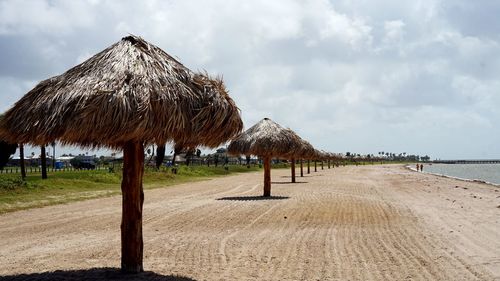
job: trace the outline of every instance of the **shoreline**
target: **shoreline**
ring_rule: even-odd
[[[422,173],[439,177],[454,179],[466,182],[477,183],[488,185],[495,187],[500,187],[500,184],[494,183],[479,179],[471,179],[456,177],[454,176],[437,173],[429,172],[425,171],[421,172],[418,171],[410,165],[407,165],[404,167],[414,172]]]

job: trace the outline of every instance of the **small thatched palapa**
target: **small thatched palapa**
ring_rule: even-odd
[[[299,148],[283,156],[286,158],[291,160],[291,182],[294,183],[296,182],[295,167],[295,163],[298,158],[300,162],[300,176],[303,177],[303,159],[306,159],[315,153],[315,150],[313,146],[308,142],[298,136],[296,137],[300,140],[300,144]]]
[[[63,144],[71,144],[94,147],[102,146],[120,148],[127,142],[165,143],[169,141],[202,144],[215,147],[242,130],[242,122],[237,107],[228,95],[221,79],[211,79],[206,75],[192,72],[161,49],[135,36],[128,36],[79,65],[72,68],[65,73],[41,82],[29,92],[6,113],[0,125],[0,137],[15,143],[28,143],[36,145],[43,145],[58,140]]]
[[[300,176],[302,177],[304,176],[303,167],[303,160],[305,159],[309,159],[314,156],[315,151],[314,147],[308,142],[304,140],[302,140],[302,144],[301,149],[297,152],[295,157],[300,160]]]
[[[291,130],[283,127],[268,118],[264,118],[249,129],[241,133],[233,139],[228,148],[228,153],[237,155],[235,154],[253,155],[273,157],[282,157],[300,151],[301,147],[301,140],[299,136]]]
[[[287,157],[296,153],[299,152],[303,145],[301,138],[291,130],[284,128],[270,119],[269,118],[265,118],[244,132],[238,135],[231,143],[228,148],[228,153],[235,155],[255,155],[263,157],[264,163],[264,196],[267,197],[271,195],[271,187],[270,162],[272,157]]]
[[[194,73],[159,48],[136,36],[127,36],[120,41],[63,74],[41,82],[12,107],[0,122],[0,137],[14,143],[28,143],[42,146],[57,140],[63,144],[71,144],[89,147],[100,147],[123,148],[124,158],[122,189],[123,200],[122,231],[122,271],[138,272],[143,270],[142,210],[143,202],[142,180],[144,165],[144,143],[162,143],[172,141],[191,145],[196,144],[215,147],[241,131],[242,123],[238,109],[224,87],[222,80],[210,78],[204,74]]]
[[[300,141],[301,143],[298,149],[289,155],[289,157],[293,157],[299,159],[299,158],[302,159],[314,158],[315,154],[315,150],[313,146],[307,141],[301,138],[300,137]]]

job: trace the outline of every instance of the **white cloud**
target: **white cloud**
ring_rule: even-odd
[[[86,12],[87,8],[86,1],[38,1],[20,0],[18,1],[4,1],[0,2],[0,34],[34,34],[39,32],[44,33],[61,33],[66,34],[72,32],[78,27],[89,27],[94,23],[94,18],[91,13]]]
[[[0,89],[3,89],[0,93],[1,98],[0,107],[0,113],[7,110],[28,91],[36,85],[35,81],[21,80],[9,77],[0,77]]]
[[[404,34],[404,27],[405,25],[403,21],[399,20],[395,20],[393,21],[388,21],[384,22],[385,38],[384,36],[383,42],[387,44],[396,43],[400,43],[403,38]]]
[[[159,46],[192,69],[205,69],[211,73],[224,75],[227,86],[242,112],[246,128],[266,116],[294,129],[319,147],[333,151],[375,152],[381,150],[426,154],[442,158],[483,155],[484,151],[478,148],[500,138],[495,127],[499,118],[500,90],[500,53],[499,21],[494,11],[499,11],[500,5],[491,1],[484,5],[469,1],[435,0],[404,1],[392,0],[370,1],[285,0],[267,1],[153,1],[82,0],[70,1],[55,0],[47,1],[0,1],[0,77],[1,97],[0,110],[5,110],[37,81],[62,72],[115,42],[128,33],[136,34]],[[460,139],[464,131],[477,136],[492,135],[472,142],[471,137]],[[490,25],[477,23],[478,14],[484,14]],[[490,149],[491,157],[500,157],[500,147]]]
[[[322,40],[333,38],[350,45],[354,49],[359,49],[365,46],[370,46],[372,41],[371,32],[372,28],[364,23],[364,21],[360,19],[353,19],[345,15],[336,13],[333,11],[328,14],[323,26],[320,30],[320,35]]]

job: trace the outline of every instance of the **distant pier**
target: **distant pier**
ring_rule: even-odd
[[[432,161],[432,163],[443,164],[500,164],[500,159],[483,159],[481,160],[436,160]]]

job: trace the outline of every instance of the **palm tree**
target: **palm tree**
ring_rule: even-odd
[[[164,160],[165,154],[165,144],[161,145],[158,145],[157,148],[156,164],[156,168],[159,169]]]
[[[21,142],[19,145],[20,161],[21,172],[21,176],[23,180],[26,178],[26,170],[25,166],[24,151],[24,146]]]
[[[11,155],[14,154],[17,148],[17,144],[12,144],[2,141],[0,141],[0,169],[4,169],[2,168],[7,164],[9,160]]]
[[[52,142],[51,144],[53,152],[52,164],[52,168],[55,169],[55,150],[56,142]]]
[[[250,164],[251,156],[250,155],[246,155],[246,162],[247,168],[250,168]]]
[[[174,147],[173,154],[172,162],[172,166],[175,166],[176,156],[180,154],[181,152],[182,154],[183,148],[181,145],[176,144]]]
[[[42,175],[42,179],[47,179],[47,173],[46,156],[46,150],[45,145],[42,145],[41,148],[41,163]]]

